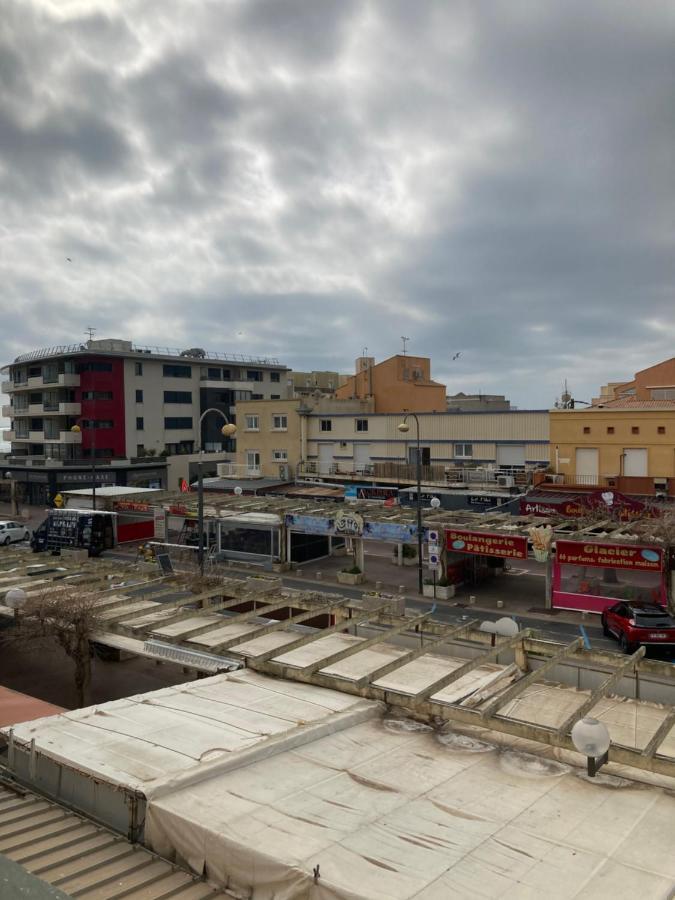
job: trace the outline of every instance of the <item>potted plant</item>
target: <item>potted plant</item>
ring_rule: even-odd
[[[354,585],[362,583],[364,580],[364,575],[360,568],[356,565],[354,565],[348,568],[345,568],[337,572],[337,579],[339,583],[349,585]]]
[[[423,595],[430,598],[449,600],[455,596],[456,586],[449,583],[446,575],[442,575],[436,580],[435,587],[435,593],[433,578],[428,577],[424,579],[423,588]]]
[[[403,544],[402,549],[402,564],[405,566],[412,566],[417,564],[417,548],[415,545],[407,544]],[[394,550],[395,559],[396,557],[396,550]]]

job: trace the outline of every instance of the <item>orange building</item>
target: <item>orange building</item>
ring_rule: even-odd
[[[394,356],[376,365],[373,357],[361,357],[356,360],[356,374],[348,379],[346,383],[336,390],[335,397],[340,400],[355,399],[363,400],[373,398],[375,413],[396,413],[404,411],[417,412],[447,412],[446,386],[431,379],[430,358],[402,355]]]
[[[652,401],[675,400],[675,358],[671,358],[636,373],[632,380],[620,383],[611,383],[601,388],[601,396],[593,400],[593,406],[601,405],[611,400],[626,399],[632,399],[638,401]]]

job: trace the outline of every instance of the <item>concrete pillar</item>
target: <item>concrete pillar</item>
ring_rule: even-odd
[[[354,554],[356,567],[357,565],[363,574],[365,572],[365,562],[364,543],[362,539],[358,538],[354,538]]]
[[[397,555],[396,566],[403,566],[403,544],[398,542],[397,547]]]

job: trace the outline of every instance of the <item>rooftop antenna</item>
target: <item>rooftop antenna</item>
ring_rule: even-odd
[[[93,326],[89,326],[85,329],[85,333],[88,334],[90,342],[93,339],[96,332],[96,328],[92,327]]]
[[[403,354],[405,357],[406,353],[406,344],[410,339],[411,338],[405,336],[401,336],[401,339],[403,343]]]

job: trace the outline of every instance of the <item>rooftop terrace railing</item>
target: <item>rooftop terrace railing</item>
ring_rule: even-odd
[[[198,362],[213,360],[261,365],[280,366],[279,359],[272,357],[257,357],[233,353],[221,353],[209,351],[201,351],[195,354],[190,350],[182,350],[174,348],[143,345],[132,345],[131,350],[114,350],[88,346],[86,342],[81,344],[59,345],[35,350],[20,355],[13,360],[14,364],[26,363],[51,357],[84,352],[99,353],[140,354],[175,357]]]

